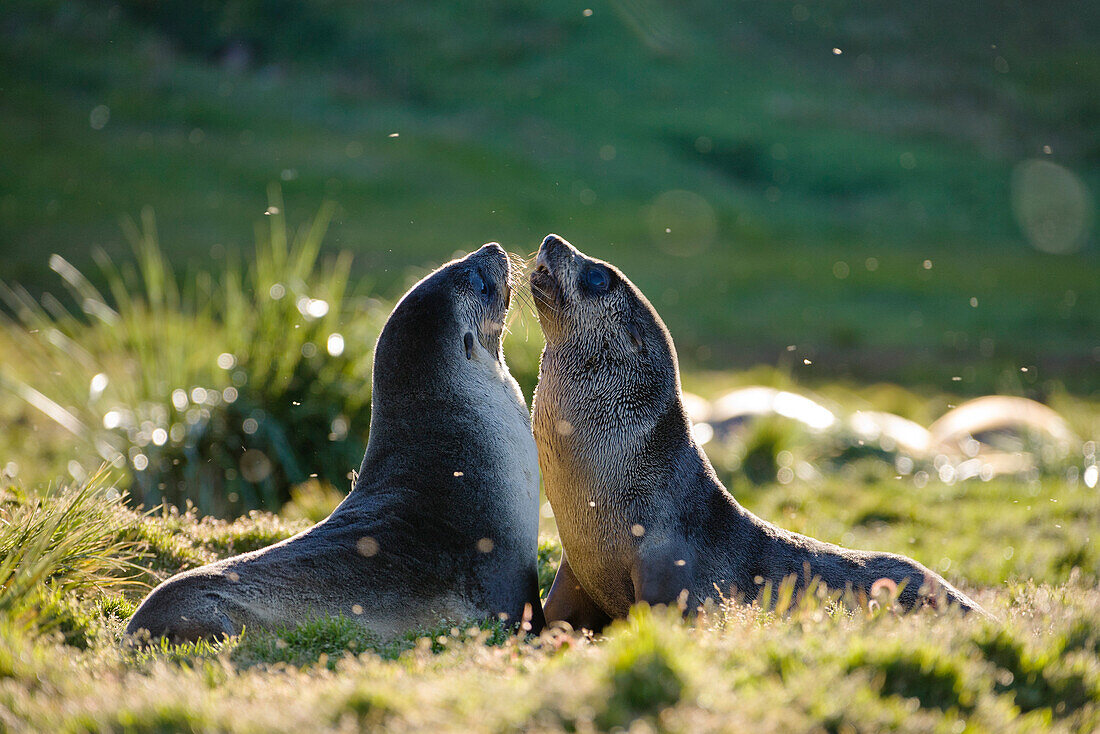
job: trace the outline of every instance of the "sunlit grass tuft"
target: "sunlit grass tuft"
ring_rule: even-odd
[[[135,501],[150,506],[166,501],[181,506],[189,499],[203,512],[227,515],[254,508],[276,509],[290,497],[290,487],[316,477],[338,487],[349,487],[348,474],[359,462],[369,421],[371,350],[387,308],[380,303],[348,298],[349,254],[323,264],[318,251],[332,210],[327,206],[307,225],[294,232],[288,227],[278,189],[272,188],[270,214],[257,230],[257,246],[248,264],[233,263],[219,276],[201,272],[179,277],[163,257],[151,211],[126,226],[137,256],[134,265],[117,266],[101,254],[99,265],[106,292],[58,255],[50,263],[62,278],[72,306],[47,293],[38,301],[19,286],[0,284],[0,293],[17,320],[7,324],[13,353],[0,372],[0,383],[73,435],[74,450],[66,469],[77,479],[85,477],[88,464],[106,461],[124,472]]]
[[[75,595],[90,593],[98,594],[108,589],[132,584],[140,569],[136,564],[138,544],[124,538],[125,515],[118,511],[123,496],[113,487],[108,471],[101,470],[80,485],[42,496],[30,496],[0,488],[0,617],[15,624],[47,630],[60,625],[83,626],[74,616],[72,606]]]

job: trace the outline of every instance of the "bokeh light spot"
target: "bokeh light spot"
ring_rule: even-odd
[[[1011,191],[1013,212],[1024,234],[1032,246],[1043,252],[1058,254],[1070,253],[1079,250],[1085,241],[1092,224],[1094,212],[1090,194],[1084,182],[1073,172],[1051,161],[1042,159],[1030,159],[1018,165],[1013,173]]]
[[[259,483],[265,479],[270,475],[272,468],[271,462],[263,452],[255,449],[249,449],[243,453],[239,462],[240,466],[241,476],[247,481],[251,483]]]
[[[365,557],[372,557],[378,553],[379,547],[377,540],[370,536],[362,536],[357,542],[357,550],[359,554]]]
[[[700,195],[686,190],[671,190],[663,193],[656,197],[650,205],[647,214],[648,228],[652,242],[661,250],[671,255],[685,257],[696,255],[709,248],[717,232],[717,218],[711,205]]]

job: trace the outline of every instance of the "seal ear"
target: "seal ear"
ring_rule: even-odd
[[[627,322],[626,327],[627,332],[631,340],[632,345],[635,351],[641,351],[644,343],[641,330],[637,322],[632,319]]]
[[[472,359],[474,340],[472,332],[466,332],[464,336],[464,341],[465,353],[467,360]]]
[[[639,313],[641,305],[630,300],[625,310],[624,327],[630,339],[632,350],[636,353],[644,351],[644,342],[642,324],[642,320]]]

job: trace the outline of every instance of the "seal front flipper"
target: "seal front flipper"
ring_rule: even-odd
[[[556,622],[566,622],[575,630],[587,629],[598,633],[611,621],[611,617],[602,610],[586,592],[570,566],[566,555],[563,550],[562,559],[547,598],[544,610],[547,624],[551,626]]]
[[[652,606],[682,604],[684,611],[695,607],[695,600],[691,598],[693,562],[692,554],[685,543],[662,542],[649,544],[643,543],[638,549],[631,571],[631,578],[635,593],[635,603],[644,602]]]
[[[530,577],[528,594],[526,606],[530,608],[530,616],[528,619],[530,626],[529,632],[538,635],[547,627],[547,622],[540,595],[537,569]]]

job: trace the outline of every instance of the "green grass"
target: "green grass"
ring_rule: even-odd
[[[78,480],[101,461],[127,471],[128,491],[145,506],[192,501],[202,512],[230,515],[258,507],[276,509],[289,499],[291,488],[313,477],[331,486],[349,486],[350,470],[359,462],[369,421],[372,348],[386,311],[374,300],[346,295],[350,256],[321,260],[318,250],[331,212],[329,206],[295,232],[288,227],[277,187],[272,190],[270,213],[248,264],[230,263],[222,273],[193,272],[180,279],[166,261],[149,211],[140,225],[129,223],[136,262],[118,267],[101,252],[97,270],[108,286],[101,292],[85,274],[57,255],[50,262],[68,292],[64,302],[48,294],[37,301],[22,286],[0,283],[0,297],[15,314],[11,320],[0,315],[0,327],[12,358],[0,370],[0,385],[73,435],[66,470]]]
[[[1025,513],[1015,502],[1029,487],[1010,480],[928,488],[925,497],[887,482],[864,484],[828,480],[800,485],[769,485],[738,495],[751,509],[784,525],[855,545],[904,551],[935,567],[938,554],[954,560],[944,574],[974,594],[998,621],[927,611],[898,617],[887,607],[853,609],[811,594],[782,613],[736,604],[715,608],[692,626],[661,610],[639,609],[596,641],[558,633],[524,639],[496,627],[457,620],[383,645],[348,619],[334,618],[273,632],[250,631],[226,643],[132,648],[119,643],[122,629],[142,590],[103,586],[117,574],[109,565],[68,577],[69,629],[0,610],[0,702],[7,731],[341,731],[349,727],[483,731],[526,729],[573,731],[618,729],[800,731],[1091,731],[1100,725],[1100,563],[1092,550],[1077,555],[1071,569],[1055,549],[1086,543],[1098,520],[1095,491],[1052,480]],[[198,520],[193,514],[137,515],[85,487],[80,513],[94,517],[89,553],[116,553],[119,538],[151,537],[155,528],[208,559],[293,531],[277,517],[262,513],[230,523]],[[136,546],[141,567],[160,576],[175,571],[180,553],[148,544]],[[48,524],[73,521],[65,494],[37,506]],[[556,540],[547,536],[539,566],[553,573]],[[1009,560],[1002,553],[1007,545],[1018,550]]]
[[[109,476],[101,471],[81,486],[40,497],[0,488],[0,621],[14,629],[32,629],[42,632],[61,629],[67,641],[80,645],[87,644],[88,635],[95,634],[93,618],[101,614],[111,614],[117,608],[97,606],[99,595],[113,587],[135,586],[142,569],[133,563],[140,549],[136,543],[126,537],[127,511],[123,509],[121,493],[110,485]]]
[[[277,631],[250,630],[227,643],[130,648],[120,634],[147,588],[178,571],[282,540],[324,516],[339,498],[366,442],[370,347],[392,300],[426,269],[492,238],[526,254],[551,230],[624,268],[665,316],[686,366],[685,387],[709,398],[746,383],[810,389],[844,410],[881,408],[926,424],[968,396],[993,391],[1039,397],[1057,409],[1084,440],[1100,437],[1096,335],[1100,330],[1095,233],[1074,253],[1051,256],[1029,246],[1012,213],[1013,173],[1024,160],[1047,157],[1098,192],[1096,9],[1062,1],[1040,6],[819,2],[485,4],[475,12],[457,5],[250,0],[229,4],[12,0],[0,28],[0,277],[10,288],[0,339],[0,731],[342,731],[373,728],[454,731],[1094,731],[1100,728],[1100,511],[1077,452],[1033,476],[947,484],[896,475],[888,460],[840,460],[791,426],[761,424],[732,445],[707,445],[721,478],[747,508],[784,527],[852,547],[903,552],[941,573],[980,601],[999,621],[848,606],[814,595],[769,606],[718,606],[692,626],[659,610],[640,609],[597,641],[559,633],[524,640],[495,625],[457,619],[383,643],[342,617]],[[519,309],[505,345],[511,367],[530,396],[541,338],[534,315]],[[562,555],[551,517],[544,517],[538,579],[545,594]],[[241,481],[243,449],[260,449],[275,468],[275,484]],[[822,472],[784,484],[773,482],[783,449]],[[194,387],[236,395],[186,421]],[[327,300],[330,313],[311,322],[296,308],[299,295]],[[246,42],[252,60],[236,71],[220,57],[230,42]],[[126,488],[150,505],[166,497],[182,507],[143,512],[118,499]],[[343,355],[312,352],[337,328],[346,340]],[[117,407],[134,421],[108,429],[102,418]],[[318,440],[306,449],[277,440],[280,432]],[[152,472],[135,468],[133,450],[149,459]],[[122,455],[111,476],[95,468]],[[182,415],[172,396],[187,391]]]
[[[1094,233],[1075,254],[1049,255],[1029,247],[1012,214],[1012,173],[1022,161],[1045,156],[1072,171],[1094,193],[1100,189],[1093,89],[1100,73],[1094,39],[1100,20],[1093,7],[1061,1],[1040,9],[999,2],[987,13],[938,1],[928,8],[902,4],[699,2],[673,8],[646,1],[588,6],[488,3],[473,13],[432,2],[361,8],[355,3],[237,2],[222,12],[189,3],[101,5],[18,1],[0,32],[0,144],[0,261],[7,280],[52,289],[45,256],[55,250],[86,271],[94,244],[119,259],[129,254],[117,220],[152,206],[172,263],[217,271],[231,252],[245,252],[270,182],[281,181],[291,210],[312,211],[329,198],[337,203],[328,247],[354,251],[351,291],[393,298],[423,269],[492,238],[527,253],[551,230],[622,266],[665,315],[688,365],[716,369],[778,363],[792,343],[821,378],[886,379],[974,393],[993,391],[1023,366],[1032,368],[1021,390],[1042,395],[1064,382],[1077,394],[1095,391],[1100,306]],[[234,38],[250,45],[253,63],[236,72],[217,60]],[[657,197],[674,190],[692,191],[706,203],[664,212]],[[681,230],[705,233],[712,215],[715,236],[677,244]],[[90,113],[102,104],[111,110],[106,126],[93,130]]]

